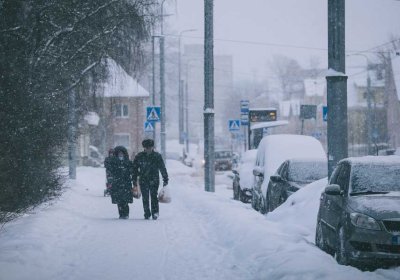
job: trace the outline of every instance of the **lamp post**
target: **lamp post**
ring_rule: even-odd
[[[164,160],[166,160],[166,117],[165,94],[165,61],[164,57],[165,49],[163,31],[163,22],[164,20],[163,7],[165,0],[161,1],[161,25],[160,48],[160,96],[161,118],[161,129],[160,133],[161,149],[161,153]]]
[[[196,31],[196,29],[186,29],[188,30],[184,30],[179,33],[178,60],[179,60],[178,65],[178,84],[179,114],[179,140],[180,144],[184,143],[183,135],[184,127],[184,113],[183,106],[184,108],[183,101],[183,82],[181,76],[181,37],[183,33],[189,32]]]

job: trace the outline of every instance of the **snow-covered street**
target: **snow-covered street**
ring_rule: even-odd
[[[203,192],[203,178],[192,174],[193,170],[175,161],[169,161],[168,166],[171,179],[170,184],[173,201],[169,204],[160,204],[160,220],[144,220],[141,200],[136,200],[130,205],[131,211],[129,220],[119,220],[116,205],[112,205],[109,197],[103,197],[105,172],[103,168],[82,167],[78,169],[78,180],[72,183],[60,199],[6,225],[0,232],[0,280],[30,279],[174,279],[400,279],[400,268],[370,272],[362,272],[354,268],[338,265],[332,257],[319,250],[313,243],[319,195],[326,181],[321,180],[296,193],[280,208],[266,216],[252,210],[251,206],[232,200],[232,190],[227,188],[231,182],[226,173],[218,173],[215,193]]]

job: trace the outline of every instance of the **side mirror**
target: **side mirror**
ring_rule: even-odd
[[[257,168],[257,167],[253,169],[253,175],[256,176],[262,177],[264,176],[263,171],[261,168]]]
[[[335,184],[331,184],[333,185],[328,185],[325,189],[325,193],[328,195],[341,195],[343,194],[342,190],[341,190],[339,185]]]
[[[282,182],[283,180],[281,176],[277,175],[272,175],[271,177],[270,175],[270,180],[275,183]]]

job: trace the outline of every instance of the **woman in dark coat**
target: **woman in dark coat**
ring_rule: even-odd
[[[111,195],[112,203],[118,205],[119,217],[121,219],[129,219],[129,206],[128,204],[133,202],[132,185],[132,176],[131,172],[132,168],[132,163],[129,159],[128,153],[125,147],[121,146],[117,146],[114,150],[114,156],[110,162],[110,171],[112,175],[112,182]]]

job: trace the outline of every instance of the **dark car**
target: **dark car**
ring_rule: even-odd
[[[288,197],[295,192],[306,185],[326,177],[328,176],[327,167],[327,159],[304,159],[298,158],[287,160],[281,164],[275,175],[271,176],[270,179],[267,191],[267,198],[268,212],[272,211],[285,202]]]
[[[232,157],[233,155],[231,151],[229,150],[221,150],[219,151],[215,151],[215,170],[220,171],[232,170]]]
[[[332,174],[329,184],[322,194],[318,213],[315,244],[323,250],[335,256],[338,262],[345,265],[352,264],[359,266],[379,265],[386,266],[400,264],[400,157],[396,156],[351,158],[340,161]]]

